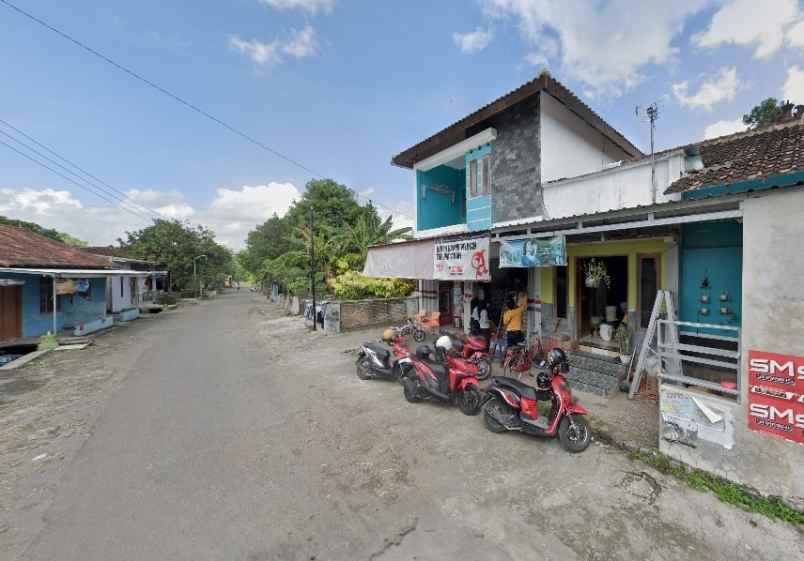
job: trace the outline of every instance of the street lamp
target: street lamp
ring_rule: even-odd
[[[200,285],[197,279],[197,273],[196,266],[197,260],[202,258],[206,259],[207,255],[203,254],[197,256],[193,258],[193,275],[194,283],[196,286],[196,296],[198,299],[199,295]]]

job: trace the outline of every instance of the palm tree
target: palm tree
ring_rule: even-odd
[[[410,239],[410,233],[412,229],[408,227],[393,229],[393,216],[388,216],[384,221],[375,213],[365,213],[360,215],[353,225],[346,225],[342,232],[336,237],[342,251],[354,253],[359,256],[360,263],[364,263],[370,246],[389,243],[400,240]]]

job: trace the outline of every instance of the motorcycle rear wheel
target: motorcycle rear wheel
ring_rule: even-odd
[[[478,386],[470,385],[458,395],[458,406],[462,413],[468,416],[473,416],[478,414],[480,410],[481,396]]]
[[[416,403],[420,401],[417,382],[409,376],[402,376],[403,393],[405,398],[408,402],[412,403]]]
[[[483,358],[478,361],[477,364],[479,370],[477,376],[478,380],[485,380],[489,378],[492,374],[492,363],[490,358]]]
[[[414,334],[413,334],[415,342],[420,342],[424,341],[426,336],[425,332],[421,329],[418,329],[418,328],[414,330]]]
[[[356,373],[359,379],[363,380],[367,380],[372,378],[370,370],[369,359],[367,356],[360,356],[356,362]]]
[[[565,450],[571,453],[579,453],[587,449],[591,441],[591,430],[587,419],[581,415],[577,415],[572,418],[573,423],[571,423],[569,417],[564,417],[561,421],[558,431],[559,439],[562,446]]]
[[[488,430],[494,433],[499,433],[506,432],[506,427],[490,415],[490,409],[496,409],[499,415],[506,416],[513,414],[513,409],[498,396],[494,395],[484,408],[484,419],[486,427]]]

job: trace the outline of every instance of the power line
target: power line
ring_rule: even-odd
[[[14,142],[23,147],[37,156],[42,158],[73,176],[77,178],[88,188],[95,194],[114,205],[119,204],[120,207],[135,213],[139,216],[151,220],[152,217],[142,212],[132,205],[129,205],[127,200],[97,187],[72,170],[68,168],[34,148],[4,131],[0,129],[0,134],[10,139]],[[159,216],[155,213],[153,213],[155,218]],[[106,197],[112,197],[113,201]]]
[[[144,211],[156,217],[162,217],[158,213],[145,206],[130,200],[127,194],[92,174],[80,166],[34,138],[5,120],[0,119],[0,124],[4,125],[27,139],[69,165],[78,170],[83,174],[94,181],[93,185],[104,191],[110,190],[125,198],[126,203],[138,210]],[[120,198],[110,193],[109,193],[112,197]],[[82,180],[87,180],[83,177]]]
[[[232,133],[267,152],[307,172],[315,179],[320,179],[324,176],[298,161],[272,148],[266,144],[225,121],[213,115],[204,109],[162,86],[95,49],[69,34],[7,0],[0,0],[0,2],[12,10],[54,33],[105,62],[197,113],[223,127]],[[399,214],[406,218],[410,218],[384,205],[379,204],[365,196],[355,193],[357,197],[367,200],[378,208],[383,208],[392,214]]]
[[[92,190],[78,182],[63,174],[44,163],[28,155],[2,140],[0,140],[0,145],[4,146],[23,157],[46,169],[81,188],[89,191],[100,198],[114,205],[115,203],[101,194]],[[150,220],[150,217],[145,217],[132,211],[125,207],[119,207],[140,219]]]

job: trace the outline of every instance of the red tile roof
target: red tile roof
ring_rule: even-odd
[[[676,181],[667,189],[666,193],[688,192],[700,189],[752,180],[760,180],[775,176],[804,171],[804,123],[797,121],[789,123],[725,136],[705,141],[686,149],[698,147],[704,167],[700,170],[691,172]]]
[[[640,157],[644,154],[622,135],[607,123],[571,91],[558,81],[552,78],[548,72],[542,72],[538,77],[488,104],[430,137],[405,150],[392,158],[392,164],[410,169],[417,163],[437,153],[450,146],[467,138],[467,130],[491,118],[512,106],[545,90],[582,119],[617,145],[625,152],[633,157]]]
[[[110,263],[108,259],[90,254],[77,248],[52,240],[34,233],[29,230],[0,224],[0,267],[43,268],[67,268],[84,269],[109,268]]]

